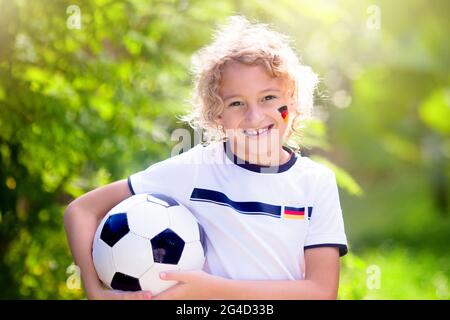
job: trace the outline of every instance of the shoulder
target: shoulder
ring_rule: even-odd
[[[198,144],[187,150],[174,148],[172,149],[170,157],[155,163],[152,165],[153,167],[170,165],[168,166],[196,166],[208,163],[218,154],[218,148],[217,144],[212,144],[206,145]]]
[[[206,147],[200,144],[197,144],[189,149],[185,148],[180,148],[176,147],[172,148],[170,156],[164,160],[160,161],[163,162],[174,162],[188,164],[194,162],[196,158],[197,158],[206,152]]]
[[[335,174],[331,168],[326,165],[314,160],[309,157],[305,156],[301,156],[301,154],[297,154],[298,159],[296,164],[296,168],[295,172],[304,174],[302,175],[307,175],[315,179],[335,179]]]

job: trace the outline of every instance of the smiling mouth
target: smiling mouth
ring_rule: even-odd
[[[249,137],[255,137],[263,135],[267,133],[272,129],[274,125],[273,124],[269,124],[271,125],[258,129],[244,129],[243,131],[244,135],[248,136]]]

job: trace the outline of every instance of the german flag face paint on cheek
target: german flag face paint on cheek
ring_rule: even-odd
[[[288,107],[285,105],[279,108],[278,109],[279,113],[280,111],[281,116],[286,124],[287,122],[288,124],[288,115],[289,117],[288,111]]]

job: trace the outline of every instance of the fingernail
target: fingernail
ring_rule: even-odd
[[[160,278],[164,279],[166,277],[166,273],[162,272],[160,274]]]

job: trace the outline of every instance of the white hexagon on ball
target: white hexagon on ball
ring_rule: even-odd
[[[182,205],[168,208],[168,212],[170,221],[170,228],[173,230],[187,243],[200,240],[199,228],[196,220],[194,216]]]
[[[139,204],[132,207],[130,209],[127,213],[129,227],[132,232],[140,236],[150,239],[155,236],[163,230],[169,227],[169,218],[166,212],[166,208],[160,205],[145,201]]]
[[[146,199],[146,195],[144,194],[139,194],[128,198],[124,201],[121,202],[115,206],[110,210],[109,214],[113,214],[117,213],[126,212],[132,208],[132,207],[141,203]]]
[[[150,290],[152,293],[152,295],[156,295],[169,288],[178,283],[177,281],[169,280],[162,280],[159,275],[161,272],[168,271],[179,270],[178,265],[165,264],[155,263],[140,279],[140,285],[143,290]]]
[[[93,245],[93,251],[92,253],[94,265],[97,271],[99,277],[102,282],[106,284],[110,284],[116,271],[113,258],[112,248],[99,238],[96,238]]]
[[[147,239],[129,232],[113,246],[112,250],[114,262],[117,271],[132,277],[138,278],[153,265],[153,256],[151,242]],[[131,250],[133,254],[129,254]]]
[[[178,263],[180,270],[198,270],[202,268],[204,264],[205,260],[205,254],[202,245],[200,241],[193,241],[195,242],[186,243],[182,254]]]

